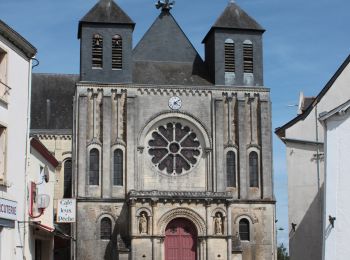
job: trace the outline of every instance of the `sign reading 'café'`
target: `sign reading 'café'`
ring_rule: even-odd
[[[12,201],[0,198],[0,218],[10,220],[17,220],[17,202]]]
[[[60,223],[74,223],[76,220],[76,200],[74,199],[61,199],[63,200],[58,200],[57,215],[57,222]]]

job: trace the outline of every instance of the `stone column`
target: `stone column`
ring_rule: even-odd
[[[246,157],[247,151],[247,128],[248,126],[246,118],[246,98],[245,93],[238,93],[237,99],[238,105],[238,130],[239,162],[239,195],[238,193],[239,198],[246,199],[247,197],[247,186],[248,188],[247,179],[247,155]]]
[[[102,157],[102,174],[103,172],[102,179],[102,189],[103,198],[108,198],[112,197],[112,190],[113,180],[111,172],[111,127],[112,122],[111,105],[112,103],[111,96],[107,95],[103,97],[103,124],[102,134],[103,138]]]
[[[78,150],[77,156],[78,164],[76,176],[77,180],[79,179],[79,182],[77,182],[77,187],[78,191],[75,193],[79,197],[85,197],[87,193],[87,180],[88,182],[87,173],[87,168],[86,170],[87,162],[86,153],[87,151],[86,146],[88,135],[87,131],[89,131],[88,120],[88,115],[86,115],[86,111],[88,111],[89,96],[80,96],[77,98],[78,106],[78,119],[77,124],[78,138],[77,143],[78,147],[75,148]]]
[[[251,143],[257,145],[258,145],[258,97],[254,97],[252,100],[251,105],[251,120],[252,124],[251,129],[252,134],[251,135]]]
[[[136,101],[136,96],[134,95],[128,95],[127,100],[127,120],[128,124],[127,131],[127,142],[128,146],[126,158],[127,158],[126,166],[127,168],[126,170],[127,174],[126,178],[127,190],[129,191],[134,189],[138,189],[137,184],[138,184],[137,179],[138,181],[138,174],[136,171],[137,163],[135,163],[136,149],[135,149],[137,145],[136,143],[137,141],[135,137],[135,121],[136,115],[135,117],[136,109],[135,111]]]
[[[231,259],[232,249],[232,213],[231,204],[229,203],[228,202],[226,206],[227,218],[227,238],[228,236],[227,243],[227,255],[228,259]]]
[[[260,172],[262,180],[261,187],[262,187],[261,192],[261,197],[265,199],[272,199],[273,197],[272,171],[272,148],[271,150],[272,142],[272,133],[271,128],[272,130],[271,119],[271,104],[267,93],[266,96],[261,98],[261,115],[260,113],[261,119],[261,168]]]
[[[130,217],[129,221],[130,225],[130,231],[129,231],[131,238],[131,242],[130,259],[133,260],[137,260],[135,259],[134,258],[134,251],[136,247],[135,243],[134,245],[135,240],[132,238],[137,235],[138,235],[138,225],[136,217],[136,201],[133,199],[132,198],[129,202],[130,208]]]

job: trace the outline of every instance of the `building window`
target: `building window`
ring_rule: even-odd
[[[227,183],[227,187],[236,187],[236,157],[234,152],[232,151],[228,151],[226,157],[226,165]]]
[[[123,186],[123,151],[119,149],[118,149],[114,151],[114,157],[113,162],[114,160],[113,169],[113,185],[116,186]]]
[[[251,41],[245,41],[243,44],[243,53],[244,69],[244,73],[253,73],[253,45]]]
[[[0,98],[7,102],[8,95],[9,95],[10,88],[7,84],[7,55],[6,51],[5,51],[0,48]]]
[[[98,149],[95,148],[90,151],[89,162],[89,184],[92,185],[99,185],[99,153]]]
[[[225,42],[225,72],[235,72],[235,45],[233,40],[231,39],[227,39]]]
[[[241,219],[239,223],[239,231],[240,239],[244,241],[250,241],[250,224],[248,220],[246,219]]]
[[[92,68],[102,68],[103,66],[103,38],[99,34],[95,34],[93,37],[92,42]]]
[[[73,160],[69,159],[65,161],[64,166],[64,198],[71,198],[72,196],[72,161]]]
[[[254,151],[249,154],[249,169],[250,183],[250,187],[259,187],[259,171],[258,156],[257,152],[254,152]]]
[[[100,227],[100,238],[103,240],[110,240],[112,235],[112,222],[110,218],[106,217],[105,217],[101,220]]]
[[[151,140],[148,142],[149,148],[149,154],[152,158],[153,165],[163,173],[175,176],[180,175],[189,171],[196,165],[201,157],[201,146],[196,134],[190,127],[189,127],[180,123],[170,122],[165,125],[159,126],[152,134]]]
[[[115,35],[112,39],[112,69],[122,69],[122,37],[119,35]]]
[[[0,125],[0,184],[4,184],[6,175],[6,169],[7,151],[7,128],[3,126]]]

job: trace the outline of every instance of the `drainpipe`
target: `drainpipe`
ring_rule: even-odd
[[[29,140],[30,125],[31,101],[32,78],[32,69],[39,65],[39,61],[33,57],[29,60],[28,73],[28,90],[27,88],[28,93],[27,106],[26,127],[26,134],[25,155],[25,159],[24,178],[25,188],[24,197],[24,201],[23,220],[27,222],[27,206],[28,188],[27,184],[28,176],[28,164],[30,151]],[[24,224],[23,229],[23,247],[22,251],[23,255],[23,259],[26,259],[25,253],[26,243],[26,235],[27,233],[26,228],[26,224]],[[37,64],[33,65],[32,61],[35,60]]]

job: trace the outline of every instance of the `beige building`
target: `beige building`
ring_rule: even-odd
[[[81,75],[37,74],[33,75],[32,110],[32,131],[54,154],[60,164],[57,174],[56,199],[63,197],[67,187],[73,186],[73,197],[77,199],[77,221],[72,231],[74,241],[72,248],[74,258],[87,260],[108,259],[200,260],[205,259],[259,260],[276,259],[275,214],[275,200],[273,192],[271,133],[271,107],[269,90],[263,86],[262,36],[265,29],[234,3],[230,3],[204,38],[205,60],[201,58],[170,12],[173,4],[168,1],[160,1],[157,5],[161,13],[134,49],[132,43],[134,21],[112,0],[101,0],[80,20],[78,35],[81,42]],[[70,162],[72,162],[73,178],[70,182]]]
[[[32,84],[31,121],[31,134],[41,142],[59,162],[54,179],[54,191],[53,204],[54,212],[56,212],[58,200],[72,197],[72,119],[73,115],[72,106],[75,84],[77,80],[77,76],[73,75],[47,74],[33,74]],[[69,259],[71,254],[70,245],[70,238],[66,236],[63,239],[56,235],[54,246],[54,253],[55,259],[61,260]],[[68,236],[71,234],[70,224],[59,224],[55,227]]]
[[[273,191],[271,135],[271,109],[269,89],[263,87],[262,50],[262,36],[264,29],[235,4],[231,2],[204,38],[205,52],[205,62],[198,54],[171,14],[172,3],[159,1],[157,6],[162,12],[133,50],[132,37],[135,24],[127,14],[111,0],[101,0],[80,20],[78,36],[81,42],[81,69],[80,79],[76,86],[74,105],[73,146],[73,161],[75,177],[74,195],[77,199],[77,222],[75,226],[75,257],[82,260],[105,259],[128,259],[181,260],[228,259],[259,260],[276,259],[275,236],[275,202]]]

